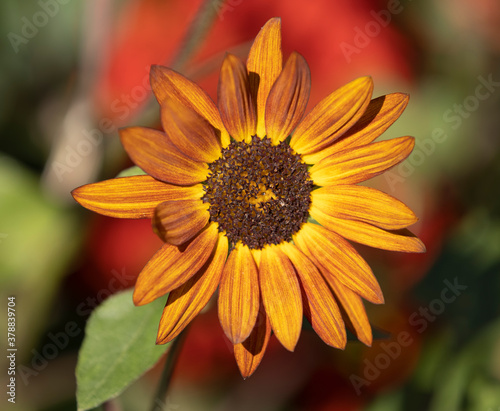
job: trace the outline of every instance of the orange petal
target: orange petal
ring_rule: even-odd
[[[234,55],[227,54],[224,60],[221,68],[218,92],[218,105],[222,120],[229,134],[237,141],[245,141],[249,144],[251,136],[255,134],[256,120],[254,103],[250,95],[247,70],[242,61]]]
[[[373,82],[371,77],[361,77],[351,82],[332,93],[315,106],[299,125],[291,138],[290,145],[296,152],[303,155],[319,151],[331,144],[351,127],[362,115],[369,103],[373,89]]]
[[[351,325],[358,339],[366,345],[371,347],[372,341],[372,330],[361,298],[349,288],[345,286],[338,280],[334,276],[329,276],[329,283],[333,290],[337,298],[340,302],[348,317]]]
[[[219,112],[216,106],[207,93],[196,84],[179,73],[169,68],[157,65],[151,65],[150,79],[152,90],[161,106],[167,100],[172,100],[195,111],[207,120],[210,124],[221,132],[221,140],[226,143],[226,147],[229,143],[229,138],[221,120]]]
[[[393,251],[418,253],[422,253],[426,251],[425,246],[420,239],[414,236],[407,230],[404,230],[410,235],[398,235],[359,221],[339,219],[327,215],[315,208],[311,208],[311,217],[330,230],[335,232],[344,237],[355,242],[377,248]]]
[[[266,105],[265,120],[267,137],[276,145],[287,138],[298,125],[304,114],[309,97],[311,85],[310,72],[306,61],[300,54],[293,52],[289,58],[283,70],[271,90]]]
[[[142,169],[148,174],[158,179],[172,184],[183,185],[191,185],[204,181],[208,173],[208,167],[206,164],[194,161],[190,159],[180,152],[175,147],[168,139],[165,134],[159,131],[142,127],[131,127],[120,130],[120,136],[123,146],[134,163]]]
[[[218,241],[212,255],[198,272],[181,286],[171,291],[170,293],[160,321],[156,344],[164,344],[174,339],[206,305],[217,288],[219,284],[225,262],[227,258],[228,246],[228,242],[227,237],[220,232]]]
[[[166,201],[158,205],[155,211],[153,219],[153,229],[162,240],[168,243],[178,246],[188,241],[201,231],[207,224],[210,216],[208,209],[209,205],[198,198],[194,200],[172,201]]]
[[[313,328],[320,338],[327,344],[337,348],[344,348],[346,343],[346,334],[344,322],[338,306],[332,293],[328,285],[312,261],[293,245],[289,243],[284,243],[279,246],[290,259],[298,274],[305,296],[303,296],[304,309],[309,320]]]
[[[211,255],[218,238],[217,224],[212,223],[191,242],[182,248],[166,243],[149,261],[139,275],[134,289],[133,300],[135,305],[144,305],[158,298],[175,289],[184,283],[200,270]]]
[[[332,184],[355,184],[369,179],[382,173],[405,159],[411,152],[414,146],[415,142],[413,137],[402,137],[383,141],[345,150],[325,158],[310,168],[310,175],[315,184],[322,186]]]
[[[234,347],[234,352],[235,358],[243,378],[247,378],[254,373],[261,361],[267,348],[271,333],[271,326],[265,312],[264,306],[261,301],[258,315],[255,326],[248,338],[243,343],[235,344]]]
[[[210,163],[220,157],[221,153],[221,143],[216,131],[210,123],[194,111],[173,100],[168,100],[161,106],[161,113],[163,129],[171,141],[179,151],[195,161]]]
[[[290,351],[294,350],[300,334],[302,324],[303,310],[299,283],[293,266],[285,254],[277,246],[267,246],[262,249],[259,271],[260,284],[263,302],[273,330],[276,336],[283,346]]]
[[[266,105],[271,88],[281,72],[282,68],[281,33],[281,18],[272,18],[264,25],[256,37],[250,50],[247,62],[247,68],[249,75],[250,88],[253,99],[256,103],[257,113],[257,136],[262,137],[266,136],[265,119],[265,115]]]
[[[224,268],[219,290],[218,311],[221,325],[226,335],[234,345],[245,341],[252,331],[255,324],[259,308],[259,300],[258,271],[249,248],[239,242],[231,252]]]
[[[376,304],[383,303],[383,296],[380,287],[369,266],[364,260],[348,242],[335,233],[330,231],[323,227],[312,223],[305,223],[300,230],[293,238],[295,243],[300,250],[314,262],[317,267],[321,267],[327,281],[329,281],[329,277],[333,276],[339,280],[345,285],[367,300]]]
[[[404,228],[415,223],[418,219],[415,215],[405,204],[391,196],[378,190],[369,187],[352,185],[335,185],[320,188],[311,192],[312,208],[317,208],[324,213],[333,217],[362,221],[386,229],[397,229]]]
[[[86,208],[100,214],[112,217],[133,219],[142,218],[151,218],[154,214],[155,207],[160,203],[168,199],[176,200],[200,198],[203,194],[203,190],[201,184],[189,187],[179,187],[164,183],[146,175],[135,176],[112,179],[82,186],[71,192],[76,201]]]
[[[303,155],[304,162],[308,164],[315,164],[321,160],[344,149],[367,144],[372,142],[386,131],[400,116],[408,104],[409,96],[403,93],[393,93],[371,100],[367,108],[359,120],[336,141],[332,144],[324,149],[314,153]]]

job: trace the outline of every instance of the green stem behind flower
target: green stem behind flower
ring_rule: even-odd
[[[156,391],[151,409],[151,411],[169,411],[169,402],[167,399],[167,393],[175,366],[182,348],[182,346],[187,334],[187,329],[185,329],[178,337],[174,339],[170,346],[167,356],[162,374]]]
[[[207,33],[212,26],[215,18],[220,15],[220,11],[225,2],[224,0],[204,0],[200,6],[194,19],[188,29],[186,34],[176,55],[174,56],[170,65],[174,69],[182,71],[184,65],[202,43]]]

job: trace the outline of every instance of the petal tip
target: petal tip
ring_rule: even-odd
[[[427,251],[425,244],[421,241],[423,240],[418,239],[418,241],[417,245],[418,249],[417,253],[426,253]]]
[[[362,76],[353,81],[361,85],[365,86],[369,86],[373,87],[374,84],[372,76],[368,75],[364,76]]]
[[[141,292],[137,287],[134,289],[133,296],[133,302],[135,306],[141,306],[147,304],[148,300],[147,302],[145,298],[146,297],[145,293]]]
[[[162,331],[162,326],[160,323],[160,325],[156,339],[155,344],[158,345],[163,345],[168,343],[175,339],[178,334],[178,333],[173,334],[167,330],[165,333],[163,329]]]
[[[271,18],[265,23],[263,27],[270,25],[276,25],[281,26],[281,17],[275,17]]]
[[[376,292],[375,298],[372,302],[375,304],[384,304],[385,302],[384,296],[380,290],[379,290],[377,291]]]
[[[81,187],[80,187],[73,189],[70,193],[71,195],[74,199],[76,201],[79,203],[79,202]]]
[[[296,348],[298,341],[300,335],[293,339],[294,340],[291,339],[288,341],[283,338],[282,338],[279,340],[285,349],[291,352],[294,352],[295,348]]]

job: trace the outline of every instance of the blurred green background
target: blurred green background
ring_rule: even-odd
[[[373,75],[376,96],[395,91],[410,93],[410,104],[402,116],[383,138],[412,135],[418,140],[414,152],[404,163],[369,183],[408,203],[421,219],[413,228],[428,246],[426,255],[405,255],[359,247],[380,281],[387,304],[366,307],[373,326],[387,336],[367,348],[352,340],[344,352],[326,347],[312,331],[304,330],[295,353],[288,353],[273,340],[256,374],[243,382],[213,308],[195,320],[180,359],[168,399],[168,410],[445,410],[500,411],[500,3],[496,0],[347,1],[263,0],[192,1],[170,0],[43,0],[28,2],[3,0],[0,9],[0,211],[1,347],[7,346],[7,297],[16,297],[17,392],[15,406],[3,395],[1,409],[38,410],[75,410],[75,368],[86,322],[93,308],[117,290],[132,287],[138,272],[161,242],[152,234],[149,221],[123,221],[97,216],[80,208],[71,198],[70,191],[80,185],[113,177],[130,164],[118,141],[117,128],[126,125],[157,126],[159,113],[147,84],[149,64],[171,65],[201,84],[215,100],[218,70],[226,49],[244,57],[255,34],[270,17],[282,16],[284,56],[295,50],[304,55],[312,71],[311,107],[332,90],[360,75]],[[159,373],[153,369],[102,410],[147,410]],[[6,355],[2,355],[0,379],[5,390],[8,380]]]

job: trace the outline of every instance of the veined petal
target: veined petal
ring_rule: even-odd
[[[251,252],[255,262],[257,266],[258,269],[260,266],[261,255],[262,251],[259,249],[252,249]]]
[[[234,345],[245,341],[252,331],[254,327],[259,309],[259,298],[258,271],[249,248],[245,245],[238,243],[235,248],[231,251],[224,268],[219,290],[218,311],[221,325],[226,335]]]
[[[257,134],[260,138],[266,136],[265,119],[265,115],[266,105],[271,88],[281,72],[282,68],[281,33],[281,18],[272,18],[261,29],[254,41],[250,50],[247,62],[247,68],[249,75],[250,90],[254,101],[256,102]]]
[[[275,145],[286,139],[297,126],[302,118],[306,109],[309,97],[311,85],[310,71],[306,61],[300,54],[293,52],[290,56],[283,70],[274,84],[269,94],[266,105],[265,117],[266,133]]]
[[[283,346],[290,351],[294,351],[299,338],[302,324],[303,310],[300,287],[294,268],[287,256],[277,247],[268,245],[262,249],[261,259],[259,269],[260,286],[262,295],[262,299],[273,330],[276,336]]]
[[[407,230],[403,230],[408,235],[402,235],[387,231],[359,221],[340,219],[325,214],[316,208],[311,208],[311,217],[327,228],[352,241],[373,247],[386,250],[403,252],[422,253],[426,251],[425,246],[422,241],[413,235]]]
[[[152,64],[150,74],[150,79],[152,90],[161,106],[167,100],[174,100],[187,107],[192,109],[206,119],[210,124],[221,132],[221,138],[224,148],[229,144],[229,137],[223,125],[218,109],[207,93],[196,84],[179,73],[167,67]]]
[[[303,155],[304,162],[308,164],[316,164],[322,159],[345,149],[368,144],[372,142],[386,131],[400,116],[408,104],[409,96],[403,93],[394,93],[372,99],[367,108],[359,120],[336,141],[332,144],[324,149],[314,153]]]
[[[228,246],[228,241],[226,236],[220,233],[216,246],[211,256],[204,265],[196,274],[183,284],[170,292],[169,296],[160,321],[156,344],[164,344],[174,339],[206,305],[217,288],[219,284],[225,262],[227,258]]]
[[[200,198],[204,193],[201,185],[186,187],[179,187],[161,182],[147,175],[139,175],[112,179],[82,186],[71,192],[76,201],[86,208],[100,214],[112,217],[135,219],[152,217],[156,206],[167,199],[176,200]]]
[[[217,223],[212,223],[187,245],[182,248],[166,243],[148,262],[139,275],[134,289],[133,300],[135,305],[144,305],[156,299],[177,288],[188,280],[201,269],[212,253],[218,238]]]
[[[324,213],[333,217],[356,220],[375,225],[381,228],[394,230],[407,227],[413,224],[418,220],[414,213],[402,202],[387,194],[375,189],[369,187],[353,185],[333,185],[320,188],[311,192],[312,208],[316,207]]]
[[[120,137],[123,145],[126,151],[133,162],[148,174],[155,178],[168,183],[180,185],[191,185],[204,181],[208,173],[208,167],[206,164],[194,161],[190,159],[180,152],[168,139],[165,134],[157,130],[141,127],[131,127],[120,130]]]
[[[173,100],[166,100],[161,107],[161,113],[163,129],[170,140],[181,153],[196,161],[210,163],[220,157],[221,153],[221,144],[220,139],[212,125],[196,112],[180,103]]]
[[[310,175],[315,184],[322,186],[332,184],[355,184],[369,179],[380,174],[404,160],[410,154],[414,147],[415,141],[413,137],[402,137],[374,143],[354,148],[347,149],[323,159],[310,169]]]
[[[290,146],[298,153],[304,155],[319,151],[327,147],[343,134],[362,116],[370,101],[373,89],[373,82],[371,77],[361,77],[351,82],[332,93],[315,106],[306,116],[298,126],[293,135],[290,142]]]
[[[222,64],[218,89],[218,104],[221,117],[224,124],[230,135],[236,140],[250,142],[251,135],[255,135],[256,125],[256,117],[254,104],[249,89],[248,74],[245,65],[240,59],[233,55],[227,54]]]
[[[154,231],[165,242],[178,246],[182,245],[191,239],[203,229],[208,222],[210,215],[208,211],[209,205],[198,198],[199,199],[176,201],[166,201],[159,204],[156,208],[152,222]]]
[[[327,281],[333,276],[362,297],[376,304],[383,303],[383,296],[380,287],[369,266],[364,260],[349,243],[337,234],[321,226],[310,223],[305,223],[299,232],[293,236],[294,241],[298,248],[315,263],[316,267],[321,267]]]
[[[260,304],[259,313],[254,328],[248,338],[243,343],[235,344],[234,347],[234,352],[235,358],[243,378],[249,377],[256,370],[262,359],[266,350],[271,334],[271,326],[266,314],[262,301]]]
[[[298,248],[291,244],[286,242],[279,245],[291,261],[297,272],[304,292],[303,299],[304,310],[313,328],[320,338],[328,345],[338,348],[344,348],[346,343],[346,333],[343,319],[336,301],[328,285],[312,261],[303,254]]]
[[[371,347],[372,341],[372,330],[361,298],[353,291],[349,288],[343,285],[339,280],[332,276],[329,276],[329,283],[337,298],[340,302],[350,321],[350,324],[354,330],[358,339],[366,345]]]

